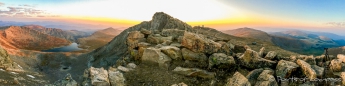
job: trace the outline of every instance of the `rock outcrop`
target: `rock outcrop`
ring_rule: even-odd
[[[169,68],[171,60],[171,58],[165,54],[160,51],[162,50],[154,48],[150,47],[152,48],[147,48],[145,49],[142,57],[141,58],[142,61],[146,61],[150,63],[150,62],[157,63],[158,63],[159,66],[163,68],[167,68],[165,69]]]
[[[261,69],[255,69],[249,72],[246,77],[251,84],[255,85],[255,83],[256,83],[259,76],[262,72],[264,69],[260,68]]]
[[[222,53],[215,53],[210,56],[208,61],[209,65],[208,67],[210,68],[214,66],[216,66],[218,68],[229,68],[234,67],[236,63],[234,58],[231,56],[227,56],[226,54]]]
[[[108,70],[109,75],[109,79],[111,86],[126,86],[125,79],[123,73],[122,73],[115,68],[110,67]]]
[[[201,35],[195,34],[189,32],[185,32],[183,37],[182,40],[181,45],[189,49],[194,52],[202,53],[206,53],[211,54],[217,52],[221,48],[221,44],[218,43],[211,40],[207,39]]]
[[[55,82],[54,82],[53,86],[78,86],[77,82],[74,80],[73,80],[71,75],[69,74],[67,74],[64,78]]]
[[[164,46],[160,48],[163,53],[167,55],[172,59],[177,60],[182,60],[183,59],[181,51],[178,47],[172,46]]]
[[[278,84],[275,79],[275,77],[273,75],[274,72],[269,70],[264,70],[259,76],[257,79],[258,80],[255,85],[256,86],[278,86]]]
[[[240,73],[238,72],[236,72],[232,77],[227,80],[227,82],[225,86],[251,86],[251,85],[247,78]]]
[[[98,86],[110,86],[110,83],[108,77],[108,71],[103,68],[96,68],[93,67],[89,68],[87,71],[86,69],[83,76],[84,78],[83,85],[86,86],[93,86],[91,85]]]
[[[314,69],[311,68],[313,67],[309,66],[311,65],[306,62],[302,60],[298,59],[297,62],[298,65],[302,68],[303,72],[309,79],[313,79],[317,78],[317,75]]]
[[[178,74],[184,75],[187,76],[197,77],[206,78],[214,78],[215,73],[209,72],[201,69],[195,68],[189,68],[177,67],[172,71]]]
[[[277,55],[278,54],[274,51],[269,51],[265,57],[263,58],[270,60],[274,59]],[[259,54],[260,56],[260,53]]]
[[[292,73],[298,70],[296,69],[299,67],[296,63],[288,61],[282,60],[280,60],[277,65],[276,69],[276,73],[277,77],[283,78],[287,78],[291,77]]]
[[[239,60],[240,65],[242,65],[248,68],[254,68],[252,69],[256,68],[271,67],[273,67],[274,64],[276,64],[276,62],[262,58],[261,58],[257,52],[250,49],[247,49],[241,57],[239,57],[240,62]]]
[[[196,61],[203,63],[207,63],[205,62],[209,59],[208,58],[204,53],[197,53],[185,48],[184,49],[183,47],[182,52],[183,59],[187,60]]]

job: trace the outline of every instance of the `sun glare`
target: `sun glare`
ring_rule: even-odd
[[[63,15],[67,15],[70,17],[89,17],[98,18],[96,17],[110,18],[124,20],[141,21],[145,21],[150,20],[152,15],[156,12],[164,12],[173,16],[174,17],[187,22],[206,21],[213,20],[217,20],[226,18],[230,16],[234,16],[237,14],[236,10],[229,7],[230,6],[225,6],[221,3],[216,1],[210,0],[201,0],[203,1],[197,0],[134,0],[136,1],[130,0],[108,0],[104,1],[92,1],[67,4],[60,6],[57,10],[55,6],[54,9],[49,9],[53,12]]]

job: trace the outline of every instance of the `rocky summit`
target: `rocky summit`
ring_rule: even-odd
[[[88,53],[75,56],[65,57],[71,60],[67,65],[52,64],[57,62],[46,60],[42,60],[39,64],[44,67],[41,71],[46,71],[52,69],[44,64],[60,68],[61,66],[61,71],[53,71],[45,72],[51,79],[49,86],[120,86],[215,86],[288,86],[292,85],[313,86],[345,85],[345,74],[344,69],[345,56],[340,54],[336,57],[332,56],[326,59],[327,55],[313,56],[301,55],[288,51],[282,49],[269,42],[262,40],[250,39],[232,36],[208,27],[198,26],[193,27],[178,19],[174,18],[163,12],[156,12],[153,16],[151,21],[144,21],[123,31],[115,37],[107,44]],[[0,67],[11,68],[12,64],[5,51],[1,50]],[[255,45],[251,44],[255,41]],[[48,61],[43,64],[43,61]],[[45,59],[52,59],[48,57]]]
[[[151,86],[170,85],[185,86],[189,85],[206,86],[252,86],[257,86],[300,85],[342,85],[341,80],[336,81],[342,77],[339,73],[343,67],[342,62],[337,60],[324,62],[324,56],[311,56],[299,55],[282,49],[268,42],[253,39],[249,39],[231,36],[211,28],[198,26],[193,27],[185,23],[162,12],[157,12],[153,17],[151,21],[145,21],[138,24],[125,30],[117,36],[110,42],[106,45],[80,57],[89,58],[88,65],[85,71],[79,71],[84,74],[83,79],[78,80],[81,85],[105,85],[120,86],[125,85],[134,86],[138,85]],[[299,78],[306,78],[306,81],[288,81],[292,77]],[[321,81],[315,81],[315,79],[325,79],[327,77],[335,80]],[[261,45],[246,45],[254,41]],[[327,69],[325,63],[332,63]]]

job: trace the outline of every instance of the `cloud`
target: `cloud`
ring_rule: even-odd
[[[345,27],[345,21],[343,22],[327,22],[326,25],[329,25],[335,27]]]
[[[0,7],[6,5],[4,3],[0,2]]]
[[[33,7],[27,7],[30,5],[24,6],[24,5],[21,7],[7,7],[8,10],[0,10],[0,16],[3,17],[60,17],[56,15],[52,15],[43,10],[40,10]]]
[[[36,7],[34,5],[22,4],[24,5],[20,5],[18,6],[29,7]]]

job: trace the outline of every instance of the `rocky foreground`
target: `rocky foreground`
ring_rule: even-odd
[[[70,69],[60,73],[57,72],[53,74],[66,74],[63,77],[55,76],[61,79],[53,82],[48,86],[76,86],[80,85],[85,86],[173,86],[250,86],[288,86],[292,85],[313,86],[345,85],[345,75],[344,68],[345,56],[340,54],[335,57],[331,55],[330,59],[325,61],[325,56],[313,56],[299,55],[280,49],[273,45],[258,41],[257,43],[264,46],[254,45],[248,45],[245,43],[252,40],[239,38],[231,36],[210,28],[202,27],[192,27],[185,23],[162,12],[157,12],[151,21],[145,21],[140,24],[126,29],[106,45],[91,52],[77,57],[84,60],[73,62],[65,66],[73,66]],[[83,62],[85,59],[89,60],[82,64],[75,64]]]

